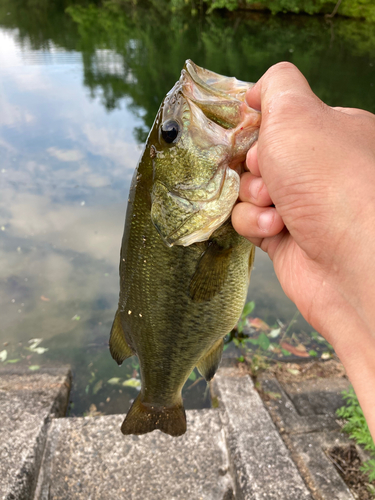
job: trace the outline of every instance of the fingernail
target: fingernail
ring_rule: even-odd
[[[253,199],[257,199],[261,188],[263,185],[263,180],[260,178],[256,178],[252,180],[250,184],[250,194]]]
[[[270,209],[261,213],[258,218],[258,225],[260,229],[264,231],[268,231],[271,228],[275,215],[274,209]]]

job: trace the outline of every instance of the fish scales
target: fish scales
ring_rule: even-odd
[[[128,413],[122,427],[123,434],[142,434],[157,429],[174,436],[182,435],[186,430],[186,420],[181,395],[182,387],[196,365],[208,381],[214,374],[220,361],[223,345],[223,338],[235,325],[242,311],[247,292],[254,251],[253,245],[235,232],[230,222],[230,213],[238,194],[230,192],[236,184],[238,175],[233,168],[240,170],[248,148],[256,139],[261,115],[227,92],[224,97],[232,102],[231,121],[234,105],[238,108],[237,124],[240,147],[236,142],[236,126],[232,122],[232,128],[221,127],[223,93],[220,89],[218,118],[215,124],[215,101],[217,89],[210,90],[202,76],[233,84],[233,80],[202,69],[188,60],[179,81],[167,96],[160,109],[152,128],[131,185],[120,259],[120,290],[119,305],[111,332],[110,343],[111,354],[119,364],[134,353],[138,356],[142,381],[141,391]],[[245,89],[252,85],[235,80],[236,85]],[[210,119],[199,107],[210,107]],[[199,96],[194,95],[194,86],[199,86]],[[243,127],[248,135],[248,141],[244,141]]]

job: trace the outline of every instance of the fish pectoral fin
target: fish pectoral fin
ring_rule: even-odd
[[[124,435],[135,434],[145,434],[154,430],[158,429],[163,432],[172,436],[180,436],[186,432],[186,417],[184,408],[182,403],[169,407],[163,407],[153,406],[149,404],[144,404],[141,399],[141,395],[138,395],[131,407],[120,429]]]
[[[128,344],[125,339],[123,328],[121,322],[119,311],[117,311],[114,320],[111,330],[109,344],[110,352],[114,360],[120,365],[121,365],[123,361],[129,357],[133,356],[135,354],[133,350]]]
[[[222,356],[224,341],[225,340],[221,339],[214,344],[214,345],[199,361],[197,365],[198,370],[207,382],[211,380],[215,374],[219,366]]]
[[[191,280],[189,290],[191,299],[196,302],[203,302],[212,299],[222,288],[227,277],[232,248],[223,249],[219,244],[214,241],[212,241],[207,249],[202,256],[198,263],[197,268]]]

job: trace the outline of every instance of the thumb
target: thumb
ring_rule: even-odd
[[[255,109],[262,111],[264,120],[266,114],[272,110],[272,103],[275,97],[280,98],[282,95],[290,93],[308,97],[318,99],[312,91],[306,79],[296,66],[288,62],[281,62],[269,68],[267,71],[253,87],[246,92],[246,100],[249,106]]]

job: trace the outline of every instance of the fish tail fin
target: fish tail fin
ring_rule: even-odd
[[[178,404],[171,407],[159,407],[146,404],[141,401],[141,395],[138,395],[131,407],[122,425],[121,430],[124,435],[133,434],[144,434],[152,431],[158,429],[163,432],[172,436],[180,436],[186,432],[186,417],[184,408],[182,404]]]
[[[115,360],[120,366],[124,360],[134,355],[134,352],[131,348],[126,342],[119,311],[117,311],[114,320],[111,330],[110,335],[109,345],[111,356]]]

